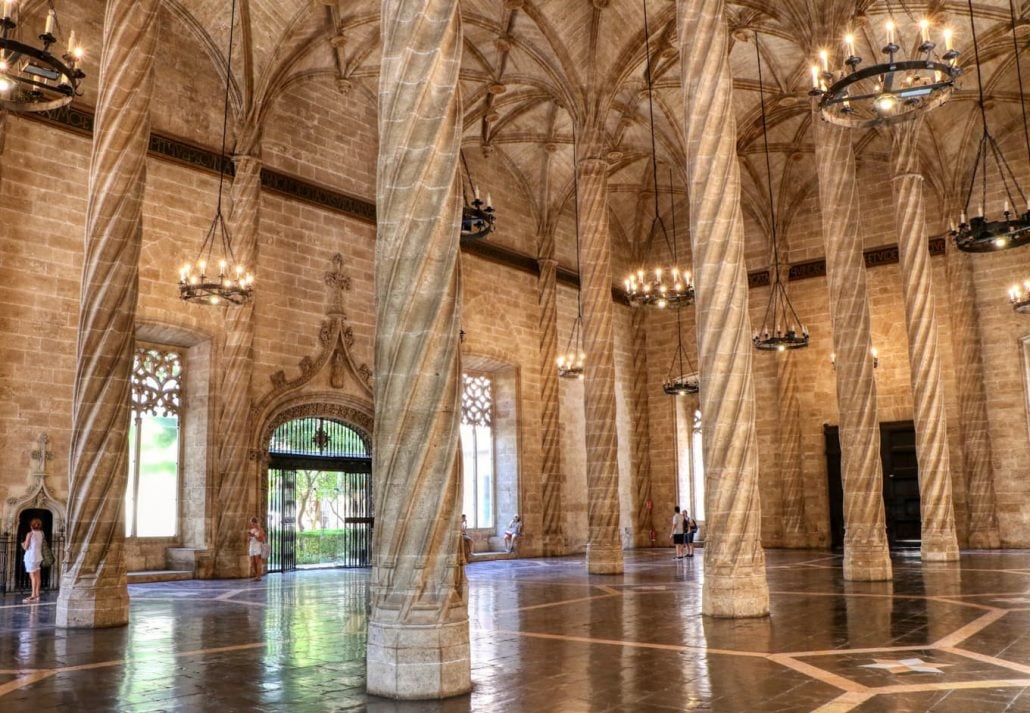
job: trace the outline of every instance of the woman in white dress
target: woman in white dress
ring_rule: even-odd
[[[250,526],[248,530],[248,554],[250,561],[250,576],[256,581],[260,581],[262,577],[263,573],[264,544],[267,538],[265,532],[261,527],[257,517],[250,518]]]
[[[29,575],[31,586],[31,595],[22,601],[26,603],[37,602],[40,596],[41,576],[41,567],[43,559],[43,548],[44,534],[42,530],[42,522],[38,517],[31,520],[29,531],[22,545],[24,552],[24,563],[26,571]]]

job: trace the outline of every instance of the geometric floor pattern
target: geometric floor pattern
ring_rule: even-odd
[[[65,711],[297,711],[519,711],[713,711],[731,713],[930,711],[937,713],[1030,713],[1030,551],[965,551],[959,563],[923,565],[917,557],[895,557],[892,583],[843,582],[840,556],[811,551],[767,551],[771,617],[745,620],[718,620],[700,616],[703,557],[673,561],[670,549],[627,552],[623,576],[587,576],[582,557],[473,563],[468,568],[474,692],[443,702],[400,703],[367,696],[363,688],[368,570],[330,570],[270,576],[263,581],[197,581],[131,586],[131,625],[120,629],[75,631],[54,628],[54,594],[37,605],[21,605],[15,597],[0,598],[0,712],[5,713]]]

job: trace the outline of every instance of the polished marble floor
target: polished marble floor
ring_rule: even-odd
[[[955,565],[922,565],[917,558],[897,558],[893,583],[859,584],[843,582],[840,558],[823,552],[767,552],[772,616],[761,620],[714,620],[700,616],[703,559],[673,560],[669,549],[627,553],[625,575],[615,577],[587,576],[581,558],[484,562],[468,566],[474,690],[472,695],[437,703],[394,703],[364,694],[364,631],[368,573],[364,570],[333,570],[269,576],[265,581],[195,581],[131,586],[131,625],[115,630],[69,631],[54,629],[54,594],[35,606],[0,597],[0,712],[119,711],[398,711],[487,712],[716,711],[728,713],[845,712],[1030,713],[1030,552],[969,552]]]

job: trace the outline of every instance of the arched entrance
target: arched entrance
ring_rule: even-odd
[[[288,421],[275,428],[268,444],[268,528],[270,548],[268,571],[285,572],[300,568],[335,567],[369,567],[371,560],[373,513],[371,459],[369,445],[360,433],[343,422],[323,417],[305,417]]]

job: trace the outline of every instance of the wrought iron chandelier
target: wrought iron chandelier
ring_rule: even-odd
[[[682,310],[676,310],[677,330],[677,349],[673,356],[672,362],[666,379],[663,383],[663,392],[668,395],[686,395],[700,393],[700,377],[683,345]],[[676,230],[675,209],[674,202],[672,208],[672,224],[674,235]],[[670,168],[670,189],[672,185],[672,172]]]
[[[573,125],[573,178],[576,226],[576,254],[577,274],[580,280],[577,286],[577,315],[573,323],[568,342],[565,351],[559,354],[556,360],[557,371],[560,378],[575,379],[582,379],[584,375],[584,368],[586,356],[583,345],[582,321],[582,277],[580,257],[580,235],[578,194],[577,149],[575,129]]]
[[[860,69],[863,58],[857,54],[856,37],[850,33],[843,38],[843,66],[838,70],[831,63],[837,60],[828,50],[820,50],[817,64],[811,65],[812,87],[810,95],[819,99],[819,105],[823,119],[838,125],[854,128],[863,128],[913,119],[917,113],[932,110],[947,101],[954,88],[954,82],[961,73],[956,61],[960,53],[953,45],[953,33],[948,27],[941,31],[944,47],[943,55],[936,52],[937,46],[931,38],[931,23],[926,17],[917,22],[918,36],[907,59],[900,59],[904,41],[899,32],[889,0],[887,0],[888,19],[884,23],[885,43],[880,50],[886,60]]]
[[[948,232],[960,250],[971,253],[996,251],[1016,247],[1030,243],[1030,201],[1021,189],[1015,175],[990,132],[986,111],[979,51],[972,0],[968,3],[978,83],[978,102],[983,129],[958,226],[953,225]],[[1015,60],[1028,156],[1030,159],[1030,135],[1026,126],[1026,111],[1019,57],[1015,12],[1010,5]],[[988,201],[988,175],[993,165],[1004,191],[1002,210],[991,219]],[[980,197],[976,215],[970,215],[970,205],[978,177],[980,181]],[[1019,212],[1025,204],[1027,212]]]
[[[753,334],[753,344],[757,349],[782,351],[807,347],[809,343],[809,333],[807,327],[803,324],[790,300],[784,283],[781,276],[778,254],[777,222],[773,192],[771,162],[769,148],[767,118],[765,104],[762,65],[758,32],[754,34],[760,95],[760,102],[768,196],[770,233],[773,251],[772,280],[768,302],[761,328]]]
[[[648,243],[651,250],[664,244],[672,263],[652,266],[642,266],[625,277],[624,285],[630,304],[634,306],[653,306],[659,308],[673,307],[678,308],[691,304],[694,300],[694,288],[690,271],[680,269],[675,232],[671,239],[660,214],[653,98],[653,82],[648,30],[647,3],[643,1],[647,92],[649,108],[651,145],[652,149],[652,171],[654,194],[654,217],[651,225]]]
[[[461,230],[461,240],[468,241],[482,239],[495,231],[495,212],[490,194],[488,192],[485,203],[481,200],[478,186],[474,183],[463,151],[460,151],[461,159],[464,170],[462,181],[463,204]],[[469,189],[474,197],[469,201]]]
[[[238,262],[233,254],[231,233],[223,215],[222,203],[225,173],[225,156],[229,109],[229,93],[230,89],[234,31],[236,12],[236,0],[232,0],[231,7],[224,101],[217,201],[215,216],[202,242],[196,261],[180,268],[179,290],[182,301],[211,305],[231,304],[242,305],[253,297],[253,276],[244,265]]]
[[[0,21],[0,108],[22,113],[50,111],[65,106],[80,94],[79,85],[86,75],[79,66],[85,54],[83,47],[77,42],[75,32],[69,32],[65,52],[57,57],[50,49],[61,40],[62,33],[53,0],[48,0],[44,29],[38,37],[40,44],[39,48],[17,40],[13,36],[18,25],[15,19],[15,0],[3,0]]]

